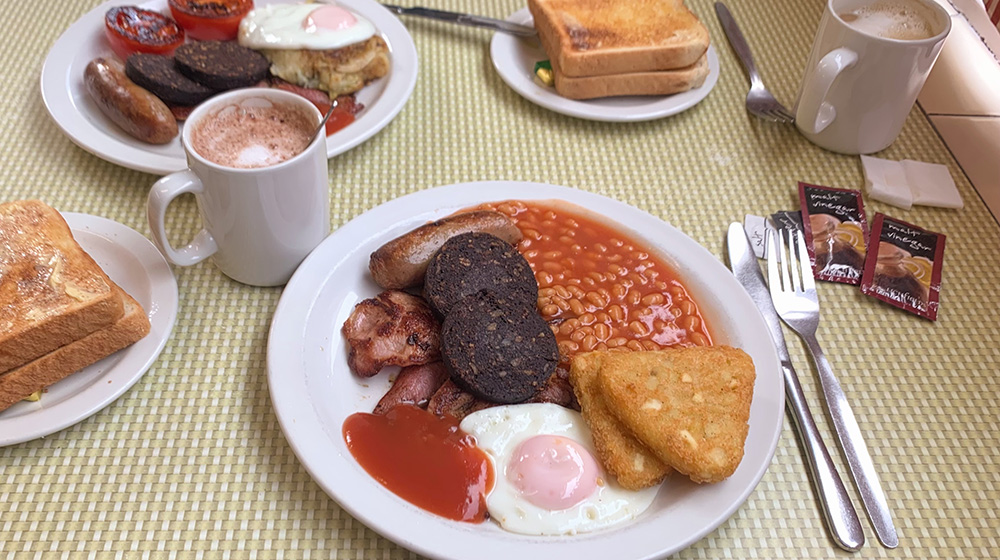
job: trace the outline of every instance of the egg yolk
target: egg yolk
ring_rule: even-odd
[[[313,11],[302,21],[302,28],[309,32],[314,32],[318,29],[337,31],[349,29],[357,24],[357,19],[353,14],[343,8],[333,5],[327,5]]]
[[[565,437],[550,435],[539,435],[522,442],[515,451],[506,471],[507,478],[526,500],[541,508],[549,510],[561,510],[569,508],[579,503],[595,492],[600,472],[594,457],[587,449],[578,443]]]

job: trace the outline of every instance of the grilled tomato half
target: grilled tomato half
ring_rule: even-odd
[[[161,13],[132,6],[118,6],[107,10],[105,18],[105,33],[112,49],[123,61],[130,55],[137,52],[166,55],[172,55],[175,49],[185,41],[185,32],[177,23]]]
[[[232,40],[237,37],[240,21],[253,7],[253,0],[169,0],[168,4],[173,17],[186,31],[191,38],[198,40]]]

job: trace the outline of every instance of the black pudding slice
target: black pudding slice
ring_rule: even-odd
[[[234,41],[197,41],[184,44],[175,51],[174,58],[180,72],[199,83],[219,91],[251,86],[259,82],[267,75],[270,64],[264,56],[254,50],[241,46]]]
[[[195,105],[215,94],[215,91],[192,80],[179,72],[172,57],[145,53],[137,53],[128,57],[125,67],[125,71],[128,78],[141,87],[149,91],[165,102],[180,105]]]
[[[509,404],[522,402],[530,398],[544,385],[555,369],[559,360],[557,343],[551,329],[532,307],[516,306],[489,292],[482,292],[459,301],[444,319],[442,330],[442,352],[445,364],[454,382],[478,398],[496,403]]]
[[[523,307],[534,312],[537,304],[538,292],[537,283],[527,261],[512,245],[497,237],[487,233],[471,232],[450,238],[432,258],[426,273],[424,287],[424,296],[439,314],[446,316],[458,301],[484,290],[492,292],[515,307]]]

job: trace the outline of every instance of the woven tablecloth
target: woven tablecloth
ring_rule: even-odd
[[[96,415],[49,437],[0,449],[0,556],[8,558],[410,558],[416,556],[355,521],[314,483],[283,437],[267,393],[265,360],[268,326],[282,290],[253,288],[228,280],[210,263],[175,269],[181,303],[176,327],[158,361],[130,391]],[[526,101],[500,81],[489,59],[489,31],[405,18],[419,53],[419,76],[411,99],[393,123],[365,143],[330,160],[334,228],[383,202],[429,187],[478,180],[537,181],[597,192],[641,208],[673,224],[721,258],[726,225],[750,213],[762,215],[798,207],[796,181],[859,189],[863,185],[859,158],[832,154],[810,144],[792,127],[758,121],[743,109],[747,80],[725,40],[708,0],[688,1],[710,30],[723,68],[717,86],[703,102],[680,115],[648,122],[617,124],[586,121],[556,114]],[[899,139],[880,157],[946,164],[967,204],[961,211],[917,207],[907,212],[865,198],[869,217],[879,211],[948,235],[939,320],[932,323],[874,301],[848,285],[821,284],[822,343],[852,402],[895,516],[901,543],[895,552],[880,547],[863,516],[868,544],[855,558],[985,558],[1000,555],[999,332],[997,318],[1000,229],[920,110],[914,108]],[[61,210],[106,216],[148,235],[144,209],[147,192],[156,177],[107,163],[74,145],[47,114],[38,87],[43,61],[59,34],[98,3],[93,0],[40,0],[0,5],[0,199],[38,197]],[[774,460],[757,489],[730,519],[677,558],[845,558],[827,536],[791,425],[787,419]],[[824,3],[818,0],[729,1],[768,82],[777,97],[791,104]],[[817,382],[801,343],[785,331],[809,401],[842,474],[847,473],[819,400]],[[516,0],[427,0],[434,7],[504,17],[524,6]],[[194,199],[183,198],[171,208],[169,226],[178,241],[198,228]]]

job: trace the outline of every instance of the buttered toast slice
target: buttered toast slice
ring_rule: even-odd
[[[704,54],[695,64],[681,69],[650,72],[638,72],[610,75],[579,77],[564,76],[557,65],[553,65],[554,86],[557,92],[565,98],[582,100],[605,97],[639,95],[666,95],[683,92],[702,86],[709,73],[708,57]]]
[[[565,76],[576,77],[668,70],[692,66],[707,50],[710,41],[707,29],[681,0],[529,0],[528,5],[542,45],[554,66],[558,66]]]
[[[97,331],[59,348],[7,373],[0,374],[0,412],[36,392],[44,389],[80,370],[143,338],[150,330],[150,323],[141,305],[119,287],[114,286],[113,295],[124,308],[124,315],[109,327]]]
[[[116,293],[114,284],[97,264],[77,243],[64,219],[56,210],[37,200],[0,203],[0,373],[10,370],[115,323],[124,315],[123,299]]]

